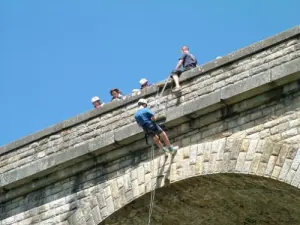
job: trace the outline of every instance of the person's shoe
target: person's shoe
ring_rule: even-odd
[[[170,153],[174,154],[178,149],[178,146],[171,146],[167,149],[169,149]]]
[[[166,155],[168,151],[167,150],[164,146],[162,149],[162,150]]]

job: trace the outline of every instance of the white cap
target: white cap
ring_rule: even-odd
[[[217,57],[215,58],[217,59],[221,59],[223,57],[219,56]]]
[[[93,103],[97,101],[100,101],[100,98],[97,96],[96,96],[92,98],[91,101]]]
[[[147,104],[147,100],[142,98],[143,99],[139,99],[138,104],[140,103],[145,104]]]
[[[144,78],[143,78],[139,81],[140,85],[144,85],[147,81],[148,83],[148,80]]]

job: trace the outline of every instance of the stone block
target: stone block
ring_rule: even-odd
[[[291,166],[291,169],[296,171],[298,168],[300,164],[300,149],[298,149],[295,156],[293,160],[293,162]]]
[[[139,166],[137,170],[137,177],[138,183],[139,185],[145,182],[145,177],[144,168],[143,166]]]
[[[294,128],[290,129],[282,133],[282,138],[284,139],[292,137],[297,135],[298,133],[298,132],[297,128]]]
[[[235,168],[235,172],[242,172],[243,167],[245,162],[246,154],[246,152],[240,152],[237,158],[237,160]]]
[[[246,161],[252,161],[253,158],[256,151],[257,146],[258,144],[258,140],[250,140],[249,146],[246,156]]]
[[[270,71],[266,71],[252,77],[247,78],[234,84],[228,86],[224,88],[222,88],[221,94],[221,98],[225,100],[230,98],[236,96],[263,85],[269,83],[271,78],[271,74]],[[254,95],[254,92],[251,94]]]
[[[287,155],[289,150],[290,150],[290,147],[287,145],[283,145],[280,150],[276,163],[276,165],[282,167]]]
[[[260,153],[256,152],[252,161],[249,173],[252,174],[257,174],[259,165],[261,160],[262,153]]]
[[[187,115],[193,113],[194,113],[199,110],[203,109],[209,106],[219,103],[220,101],[221,92],[220,91],[216,91],[208,95],[201,97],[200,98],[185,104],[183,106],[181,113],[177,112],[180,113],[177,115]],[[215,111],[213,107],[211,111]],[[167,116],[167,121],[169,120],[168,118],[169,116]],[[169,115],[169,113],[167,114]]]
[[[285,181],[288,173],[290,169],[292,162],[292,160],[290,159],[286,159],[281,169],[279,176],[278,175],[278,180],[283,181]]]
[[[257,169],[256,174],[256,175],[260,176],[264,176],[267,166],[267,163],[263,162],[260,162]]]
[[[271,69],[271,74],[272,72],[271,79],[272,81],[276,81],[282,78],[283,78],[288,75],[295,74],[300,71],[300,58],[297,58],[293,60],[280,65],[275,67]],[[297,76],[298,78],[300,75],[299,73]]]
[[[131,124],[118,130],[114,131],[115,141],[126,144],[129,143],[134,142],[132,141],[136,140],[135,135],[142,134],[143,134],[143,130],[135,123],[133,124]],[[126,141],[126,142],[123,141],[127,140]]]
[[[280,124],[270,129],[270,133],[273,135],[287,130],[289,128],[289,124],[286,122],[281,124]]]
[[[230,148],[231,154],[230,153],[230,158],[231,160],[235,160],[237,159],[240,152],[241,144],[242,146],[243,139],[235,139],[232,144]]]
[[[109,215],[113,213],[115,209],[113,198],[110,196],[106,198],[106,207],[108,214]]]
[[[69,224],[74,225],[79,225],[79,221],[81,221],[84,216],[81,209],[80,208],[78,209],[70,216],[68,220]]]
[[[242,169],[241,173],[248,174],[250,173],[251,163],[253,162],[249,161],[245,161]]]
[[[277,156],[271,155],[267,164],[266,170],[265,171],[264,176],[269,177],[272,175],[273,171],[274,168],[276,164]]]
[[[196,145],[192,145],[190,149],[189,160],[190,158],[190,165],[192,165],[196,164],[197,158],[197,150],[198,146]]]
[[[289,126],[290,128],[299,127],[300,125],[300,118],[298,119],[297,119],[289,121]]]

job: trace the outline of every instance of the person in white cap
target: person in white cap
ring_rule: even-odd
[[[94,106],[94,108],[99,108],[105,104],[103,103],[101,103],[101,101],[99,97],[97,96],[96,96],[92,98],[91,101]]]
[[[143,89],[149,86],[151,86],[148,82],[148,80],[144,78],[142,78],[139,82],[141,87],[139,88],[142,89]]]
[[[169,139],[167,135],[157,123],[155,122],[156,120],[154,113],[147,107],[147,100],[145,99],[140,99],[138,102],[139,109],[138,110],[135,114],[135,119],[139,126],[148,134],[152,136],[154,141],[159,148],[165,152],[168,150],[172,153],[174,153],[177,149],[177,147],[173,147],[170,143]],[[159,138],[160,136],[165,145],[165,147],[164,147]]]

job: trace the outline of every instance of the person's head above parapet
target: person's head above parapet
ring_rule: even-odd
[[[182,46],[181,48],[181,52],[184,53],[189,52],[189,50],[188,46]]]
[[[143,98],[141,98],[140,100],[139,98],[138,104],[139,108],[143,108],[147,107],[147,100]]]
[[[94,96],[96,97],[91,98],[91,101],[94,106],[94,108],[98,108],[101,107],[102,104],[100,98],[98,96]]]
[[[144,87],[150,86],[147,79],[143,78],[139,81],[141,88],[141,89],[146,88]]]
[[[110,93],[112,97],[112,100],[117,99],[121,99],[123,96],[121,91],[117,88],[114,88],[110,90]]]

